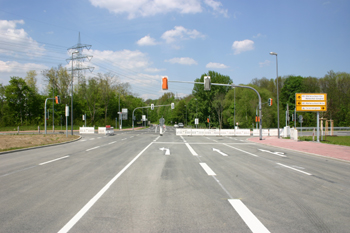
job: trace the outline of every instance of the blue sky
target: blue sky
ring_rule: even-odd
[[[24,78],[28,70],[37,70],[39,87],[43,85],[41,71],[61,64],[65,66],[70,54],[66,49],[78,43],[78,35],[80,31],[82,43],[92,45],[91,50],[83,52],[94,56],[91,62],[85,65],[95,67],[94,73],[86,73],[87,76],[110,71],[117,76],[121,82],[130,82],[132,92],[145,99],[149,98],[156,99],[164,93],[161,89],[161,76],[168,76],[169,80],[192,81],[208,71],[212,70],[231,77],[235,84],[248,84],[252,79],[265,77],[270,79],[276,77],[276,58],[268,53],[272,51],[278,53],[278,66],[279,76],[294,75],[322,77],[330,70],[337,72],[350,72],[350,0],[297,0],[289,1],[273,0],[269,1],[203,0],[71,0],[50,1],[38,0],[34,1],[0,0],[0,83],[7,86],[10,76],[19,76]],[[193,86],[188,84],[169,83],[169,90],[180,96],[191,94]]]

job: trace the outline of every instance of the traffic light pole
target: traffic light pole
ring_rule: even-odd
[[[246,88],[251,89],[257,93],[259,100],[259,114],[260,118],[259,134],[259,139],[262,140],[262,111],[261,106],[262,106],[261,102],[261,98],[259,92],[255,89],[249,86],[245,86],[230,84],[210,83],[212,84],[210,85],[221,86],[229,86],[233,87]],[[184,83],[195,84],[203,84],[204,86],[204,82],[199,82],[181,81],[172,81],[168,80],[168,82]]]
[[[55,100],[55,98],[46,98],[45,103],[45,134],[47,134],[47,109],[46,104],[47,106],[47,100],[51,99],[49,100]]]

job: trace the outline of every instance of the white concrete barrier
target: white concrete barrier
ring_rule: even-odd
[[[235,129],[237,130],[231,129],[221,129],[223,130],[217,129],[178,129],[177,127],[176,131],[176,135],[179,136],[184,135],[189,136],[193,135],[191,136],[250,136],[251,134],[250,129]],[[268,131],[264,132],[267,133],[268,133]]]
[[[106,134],[106,127],[98,127],[98,134]]]
[[[80,127],[79,130],[79,134],[94,134],[94,127]]]
[[[269,129],[269,136],[278,136],[278,129]]]

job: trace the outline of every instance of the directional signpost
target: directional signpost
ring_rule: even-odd
[[[327,94],[325,93],[296,93],[296,111],[302,111],[306,112],[315,111],[319,112],[320,111],[327,111]]]
[[[317,112],[317,142],[319,142],[319,112],[322,111],[324,112],[327,111],[327,93],[296,93],[296,111],[307,112]]]

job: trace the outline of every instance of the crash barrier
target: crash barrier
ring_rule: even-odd
[[[79,130],[79,134],[94,134],[94,127],[80,127]]]
[[[176,129],[176,135],[179,136],[249,136],[251,135],[250,130],[251,129],[221,129],[223,130],[217,129]]]

